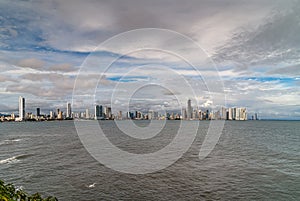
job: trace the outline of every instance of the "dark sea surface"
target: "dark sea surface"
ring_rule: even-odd
[[[53,122],[22,122],[0,123],[0,179],[22,187],[26,191],[32,193],[38,192],[45,196],[54,195],[60,200],[214,200],[300,200],[300,121],[226,121],[220,140],[213,151],[203,161],[198,158],[199,151],[209,125],[209,121],[201,121],[196,139],[188,151],[174,164],[160,171],[153,173],[137,175],[121,173],[110,169],[98,162],[86,151],[78,137],[73,121],[55,121]],[[161,135],[149,140],[131,140],[119,132],[113,121],[102,121],[100,123],[110,141],[124,150],[139,153],[153,152],[163,147],[172,141],[180,121],[168,121],[166,126]],[[148,122],[144,121],[136,121],[137,126],[147,126]]]

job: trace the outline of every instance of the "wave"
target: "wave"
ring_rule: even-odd
[[[23,139],[10,139],[6,140],[2,140],[4,141],[0,142],[0,145],[6,145],[13,144],[13,143],[21,141]]]
[[[22,158],[23,159],[27,158],[31,156],[32,155],[28,154],[26,155],[20,155],[11,157],[6,159],[0,160],[0,164],[7,164],[19,162]]]
[[[7,164],[11,163],[18,162],[18,160],[16,156],[9,158],[1,160],[0,159],[0,164]]]
[[[7,139],[9,140],[4,140],[4,142],[18,142],[22,140],[23,139]]]

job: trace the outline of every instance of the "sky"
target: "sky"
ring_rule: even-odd
[[[247,107],[249,114],[257,113],[261,118],[278,119],[300,119],[300,0],[255,0],[251,1],[239,0],[189,0],[185,1],[173,0],[155,0],[151,1],[141,0],[88,0],[84,1],[74,0],[51,0],[47,1],[29,0],[0,0],[0,113],[18,112],[18,96],[25,96],[27,112],[39,106],[45,114],[51,109],[60,108],[65,111],[66,102],[72,102],[75,109],[93,108],[93,104],[113,104],[115,110],[123,110],[128,100],[131,108],[146,111],[150,109],[158,110],[162,108],[172,111],[176,109],[190,97],[194,107],[215,109],[219,106],[234,107]],[[114,59],[116,59],[111,65],[107,65]]]

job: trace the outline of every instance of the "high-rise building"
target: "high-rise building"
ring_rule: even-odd
[[[122,112],[123,111],[119,111],[118,114],[117,119],[122,120],[123,119]]]
[[[244,121],[247,120],[247,113],[246,108],[239,108],[240,110],[240,120]]]
[[[60,109],[58,107],[56,110],[55,116],[57,119],[60,112]]]
[[[191,101],[190,98],[187,102],[187,118],[189,121],[192,117],[192,114],[193,110],[191,105]]]
[[[228,120],[233,120],[233,108],[228,108]]]
[[[192,116],[192,120],[193,118],[194,120],[198,118],[198,111],[197,110],[193,110]]]
[[[135,118],[138,119],[142,119],[142,113],[139,111],[135,111]]]
[[[206,110],[206,114],[205,117],[207,121],[209,118],[209,110]]]
[[[63,112],[61,111],[59,111],[57,115],[57,119],[60,120],[64,119],[63,118]]]
[[[232,120],[238,120],[239,116],[239,113],[237,108],[232,108]]]
[[[223,118],[222,117],[220,111],[218,111],[214,113],[214,118],[215,120],[219,120]],[[225,120],[226,118],[226,113],[225,115]],[[225,109],[225,111],[226,111],[226,110]]]
[[[175,117],[174,113],[171,113],[171,116],[168,112],[167,114],[168,114],[167,118],[173,120],[175,119]]]
[[[89,119],[90,117],[89,113],[89,109],[86,109],[85,116],[86,119]]]
[[[148,119],[150,120],[154,119],[154,111],[153,110],[149,110],[148,113]]]
[[[54,115],[55,116],[53,111],[50,111],[50,119],[54,119]]]
[[[185,108],[183,108],[181,112],[182,119],[185,120],[187,117],[187,113]]]
[[[40,108],[36,108],[36,115],[37,117],[41,116],[40,113]]]
[[[198,114],[199,120],[203,120],[203,112],[200,110],[199,109]]]
[[[21,121],[25,119],[25,98],[21,96],[19,98],[19,118]]]
[[[95,120],[103,119],[103,109],[102,105],[96,105],[95,108]]]
[[[228,115],[226,115],[227,113],[226,109],[227,108],[223,107],[221,109],[221,118],[222,120],[226,120],[226,116]]]
[[[14,120],[15,120],[15,116],[13,112],[11,115],[11,119]]]
[[[66,114],[66,118],[72,118],[72,114],[71,103],[67,103],[67,109]]]
[[[112,112],[111,107],[105,106],[104,109],[105,118],[108,119],[112,119]]]
[[[131,112],[127,112],[126,114],[126,118],[129,119],[133,119],[134,118],[134,114]]]
[[[158,112],[156,111],[154,111],[153,116],[155,120],[156,118],[156,121],[159,117]]]
[[[247,112],[246,108],[233,108],[236,110],[235,115],[235,120],[240,120],[242,121],[247,120],[248,116],[247,118]]]

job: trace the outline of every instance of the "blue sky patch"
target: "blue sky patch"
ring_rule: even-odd
[[[144,76],[114,76],[112,77],[107,77],[107,79],[112,81],[119,82],[134,82],[148,79],[150,77]]]

